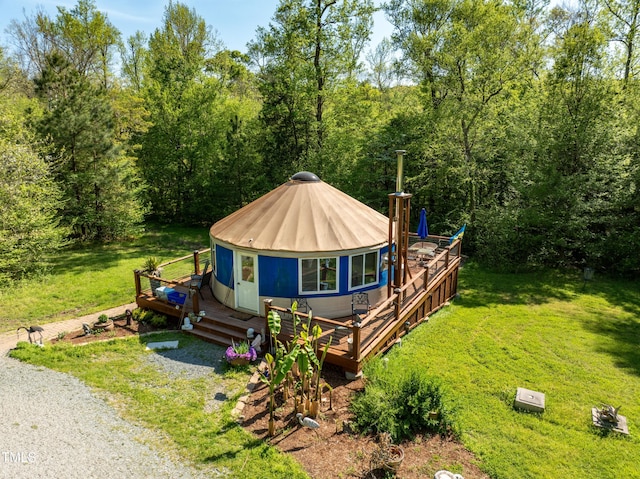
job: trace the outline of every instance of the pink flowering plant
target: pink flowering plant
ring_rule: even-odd
[[[247,340],[237,344],[232,341],[232,345],[228,347],[225,353],[225,358],[227,362],[231,362],[237,359],[244,359],[251,362],[257,359],[257,353],[254,347],[250,346]]]

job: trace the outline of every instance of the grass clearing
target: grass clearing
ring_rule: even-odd
[[[212,468],[229,471],[230,478],[258,477],[266,479],[286,477],[295,478],[308,477],[296,462],[245,431],[229,415],[250,376],[249,370],[230,369],[223,374],[209,374],[205,377],[189,378],[169,374],[145,361],[145,356],[158,353],[145,350],[146,341],[167,341],[179,339],[181,347],[200,340],[192,336],[175,333],[165,333],[140,339],[133,338],[74,346],[63,344],[41,348],[23,342],[11,355],[24,361],[74,375],[106,396],[122,417],[149,429],[163,439],[155,445],[166,449],[172,456],[188,462],[199,468]],[[221,407],[212,412],[207,406],[208,400],[222,390],[226,391],[228,397]]]
[[[193,250],[209,247],[208,228],[194,228],[152,225],[140,238],[127,242],[87,245],[66,248],[50,259],[46,265],[47,273],[31,279],[16,282],[0,288],[0,332],[13,331],[20,326],[40,325],[93,313],[135,301],[135,291],[133,270],[140,268],[147,257],[156,256],[165,261],[190,254]]]
[[[640,455],[640,402],[640,290],[636,283],[598,279],[584,287],[577,276],[547,273],[513,275],[488,273],[470,264],[460,274],[460,298],[449,307],[434,315],[428,323],[418,328],[388,355],[390,370],[423,369],[443,380],[454,404],[463,442],[482,462],[483,469],[495,478],[532,477],[595,477],[599,478],[638,477],[637,459]],[[620,413],[628,418],[631,436],[609,434],[591,426],[591,407],[602,404],[622,405]],[[542,414],[518,412],[512,407],[517,386],[546,393],[546,411]]]

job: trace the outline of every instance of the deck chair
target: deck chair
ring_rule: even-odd
[[[308,303],[307,298],[298,297],[296,298],[291,298],[291,304],[292,306],[294,302],[297,302],[297,311],[299,312],[308,313],[309,311],[309,307]]]
[[[353,293],[351,302],[352,308],[352,315],[359,321],[361,315],[367,315],[371,307],[369,302],[368,293]]]
[[[202,299],[204,299],[204,297],[201,290],[203,286],[209,283],[210,279],[211,273],[207,273],[209,266],[210,261],[208,258],[205,262],[204,268],[201,275],[192,275],[192,281],[197,281],[196,287]],[[206,277],[206,283],[204,282]]]

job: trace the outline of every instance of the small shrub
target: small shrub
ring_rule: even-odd
[[[443,386],[437,378],[430,377],[420,371],[414,370],[403,372],[399,370],[391,371],[379,366],[380,361],[373,361],[367,369],[367,382],[364,392],[356,396],[351,404],[351,409],[355,416],[354,424],[359,431],[366,433],[389,433],[395,442],[408,438],[419,432],[439,433],[445,435],[457,435],[457,428],[453,420],[453,409],[447,404]]]
[[[64,339],[66,337],[67,333],[66,331],[65,331],[58,332],[57,337],[57,338],[59,341]]]
[[[100,314],[98,318],[98,323],[102,323],[101,324],[108,322],[109,319],[107,315],[105,314]]]
[[[142,323],[143,324],[147,324],[159,329],[165,329],[168,325],[168,319],[165,315],[159,314],[149,310],[135,309],[132,314],[134,319]]]

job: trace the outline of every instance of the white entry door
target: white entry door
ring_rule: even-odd
[[[259,304],[258,287],[258,269],[257,256],[250,254],[236,251],[235,255],[236,299],[236,303],[238,308],[258,313]]]

